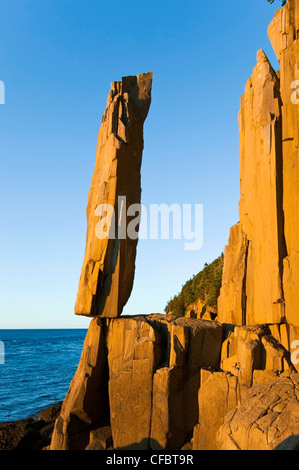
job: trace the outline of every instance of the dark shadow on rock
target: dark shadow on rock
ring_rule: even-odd
[[[291,435],[274,448],[274,450],[299,450],[299,435]]]
[[[134,443],[124,447],[118,447],[113,450],[121,451],[128,450],[128,451],[137,450],[152,450],[153,447],[156,450],[164,450],[162,447],[156,440],[146,438],[144,439],[138,443]]]

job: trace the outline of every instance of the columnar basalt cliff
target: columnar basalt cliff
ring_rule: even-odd
[[[269,35],[281,65],[281,72],[275,72],[263,51],[257,53],[257,64],[246,85],[239,116],[240,138],[240,171],[241,193],[239,208],[240,221],[231,228],[229,242],[225,249],[221,292],[218,301],[217,319],[179,318],[169,313],[118,318],[131,292],[133,283],[137,240],[120,237],[119,196],[126,196],[128,205],[140,202],[140,169],[143,144],[143,124],[149,108],[152,76],[148,74],[126,78],[112,85],[99,136],[96,164],[87,208],[88,222],[86,249],[75,312],[93,317],[86,338],[80,362],[55,424],[50,450],[132,449],[257,450],[299,449],[299,376],[298,371],[299,354],[291,354],[295,339],[299,341],[299,245],[298,214],[299,189],[298,120],[299,106],[292,93],[299,73],[297,61],[298,54],[299,6],[297,1],[290,0],[277,14],[269,28]],[[118,213],[115,238],[99,240],[96,229],[99,218],[96,207],[108,202]]]
[[[219,302],[219,320],[238,324],[279,323],[284,320],[284,308],[282,286],[282,258],[285,254],[284,247],[282,201],[282,178],[281,105],[278,78],[262,50],[257,53],[257,64],[251,77],[246,84],[245,93],[242,97],[239,119],[240,135],[240,169],[241,197],[239,206],[240,224],[232,229],[231,238],[224,261],[224,273],[223,284]],[[232,287],[232,277],[239,280]],[[243,261],[240,266],[238,262],[241,255]],[[235,288],[241,294],[236,297]],[[232,253],[236,246],[236,253]]]
[[[299,326],[299,316],[298,312],[299,300],[299,231],[297,226],[299,218],[299,136],[298,128],[299,124],[298,102],[297,95],[295,92],[296,99],[294,99],[294,88],[298,89],[299,79],[299,66],[298,62],[299,52],[299,5],[296,0],[292,0],[282,9],[278,11],[268,29],[268,33],[280,64],[280,91],[282,103],[282,140],[283,162],[283,196],[284,230],[286,245],[286,255],[283,260],[283,285],[285,305],[285,316],[288,323]]]
[[[269,27],[269,36],[281,66],[280,72],[275,73],[263,51],[258,52],[256,66],[242,96],[239,120],[240,134],[240,168],[241,196],[239,206],[240,223],[232,231],[225,255],[223,281],[219,303],[218,321],[234,323],[239,325],[263,323],[280,325],[288,330],[285,346],[289,349],[290,343],[299,333],[299,261],[298,214],[299,188],[298,105],[293,101],[294,87],[299,84],[298,56],[299,4],[294,0],[289,0],[286,6],[278,11]]]

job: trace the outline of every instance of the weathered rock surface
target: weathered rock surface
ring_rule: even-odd
[[[294,450],[299,448],[299,376],[297,373],[289,376],[279,378],[255,385],[247,393],[240,407],[236,408],[226,415],[224,423],[217,433],[218,450],[266,450],[283,449]]]
[[[222,327],[219,323],[203,320],[178,318],[167,324],[167,330],[164,330],[164,343],[169,353],[165,366],[156,371],[153,381],[153,410],[151,428],[151,449],[167,449],[172,450],[179,449],[192,435],[193,428],[197,421],[198,411],[198,401],[197,397],[200,384],[200,370],[204,367],[219,368],[220,352],[223,332]],[[149,317],[151,323],[153,317]]]
[[[194,318],[208,320],[214,320],[217,316],[217,309],[203,303],[201,299],[199,299],[194,303],[189,305],[186,310],[185,317],[188,318]]]
[[[89,450],[93,451],[98,450],[112,450],[113,448],[113,443],[111,427],[110,425],[101,425],[103,426],[93,428],[90,432],[89,443],[86,448],[85,450]]]
[[[218,302],[218,313],[217,317],[218,321],[241,325],[245,323],[246,307],[246,274],[248,250],[248,241],[246,236],[243,231],[240,222],[231,228],[228,245],[225,247],[224,258],[224,264],[222,280],[222,285]]]
[[[239,120],[240,132],[240,174],[241,196],[239,206],[239,214],[242,228],[248,240],[248,249],[246,273],[246,309],[245,320],[246,324],[269,323],[279,323],[284,317],[281,270],[281,261],[285,253],[284,249],[282,203],[282,150],[281,113],[280,86],[278,78],[262,50],[257,53],[257,64],[245,88],[245,93],[242,98]]]
[[[240,173],[241,195],[239,206],[240,223],[233,228],[225,252],[223,286],[219,300],[219,320],[237,324],[280,323],[284,318],[284,307],[282,285],[282,261],[285,254],[285,248],[283,231],[282,192],[282,129],[280,87],[279,80],[262,50],[257,53],[257,64],[247,84],[241,100],[241,108],[239,117],[240,139]]]
[[[280,73],[274,71],[263,51],[258,51],[256,67],[246,85],[239,116],[240,140],[240,174],[241,194],[239,206],[240,222],[231,229],[229,242],[225,250],[222,286],[218,304],[218,320],[223,324],[226,332],[222,346],[220,370],[213,372],[204,372],[199,394],[199,422],[194,430],[193,449],[245,450],[297,449],[299,445],[299,394],[298,355],[293,352],[298,347],[299,303],[299,159],[298,148],[299,102],[297,90],[299,86],[299,69],[298,65],[299,49],[299,3],[294,0],[289,0],[285,6],[277,12],[268,30],[269,36],[281,65]]]
[[[257,325],[253,326],[235,327],[233,332],[231,331],[228,336],[223,342],[221,356],[221,369],[238,377],[238,385],[240,398],[253,384],[254,371],[262,371],[267,370],[272,371],[277,375],[287,372],[297,372],[293,364],[292,365],[290,354],[288,350],[284,348],[282,344],[271,335],[271,328],[267,325]]]
[[[217,450],[216,437],[219,428],[223,425],[226,414],[231,410],[236,408],[239,402],[238,378],[231,374],[223,372],[218,372],[202,369],[201,374],[201,384],[198,397],[199,405],[199,423],[194,427],[193,442],[193,450]]]
[[[70,385],[69,390],[64,400],[60,414],[56,421],[51,443],[51,450],[70,450],[68,449],[80,450],[85,449],[89,442],[91,428],[103,419],[109,417],[108,394],[108,373],[107,358],[105,342],[105,333],[101,319],[96,318],[91,321],[89,329],[84,343],[82,355],[75,375]]]
[[[201,374],[201,381],[198,398],[199,416],[198,424],[194,427],[193,444],[193,450],[220,450],[223,446],[217,442],[217,433],[222,426],[222,439],[229,428],[223,427],[231,413],[236,412],[248,399],[248,393],[254,386],[263,384],[284,377],[293,377],[296,381],[299,376],[291,360],[289,351],[271,334],[271,330],[277,335],[277,325],[259,325],[239,327],[231,325],[227,330],[222,344],[220,368],[211,371],[202,369]],[[232,439],[228,438],[225,445],[232,446]]]
[[[297,224],[299,212],[299,147],[298,143],[299,107],[298,91],[299,80],[298,54],[299,6],[295,0],[289,0],[286,5],[277,12],[268,29],[269,36],[281,66],[280,72],[275,73],[263,51],[257,53],[257,64],[245,88],[245,92],[242,98],[239,118],[240,138],[240,176],[241,194],[239,206],[240,222],[232,229],[228,245],[225,250],[223,280],[220,296],[218,302],[218,322],[242,325],[267,324],[272,325],[273,334],[291,354],[293,342],[297,340],[299,320],[299,232]]]
[[[89,316],[119,317],[131,293],[134,278],[136,250],[138,235],[138,229],[134,237],[127,237],[128,224],[132,221],[132,217],[127,217],[127,207],[136,204],[140,204],[141,193],[140,174],[143,146],[143,125],[149,109],[151,100],[152,72],[135,76],[124,77],[121,82],[113,82],[110,91],[98,138],[95,167],[88,198],[87,213],[87,230],[86,247],[75,308],[75,314]]]
[[[284,262],[283,287],[285,296],[286,318],[290,324],[299,326],[298,308],[299,304],[299,233],[297,225],[299,218],[299,136],[298,132],[299,124],[299,103],[297,91],[299,87],[299,38],[298,34],[299,26],[299,6],[297,0],[289,0],[284,8],[280,9],[276,14],[268,29],[268,34],[280,64],[280,90],[282,102],[282,123],[283,173],[283,192],[284,230],[286,242],[287,256]]]
[[[152,409],[153,375],[160,362],[161,336],[149,324],[146,320],[137,320],[129,318],[110,320],[107,337],[109,372],[109,396],[111,423],[114,445],[115,449],[130,447],[132,449],[145,449],[149,448]]]

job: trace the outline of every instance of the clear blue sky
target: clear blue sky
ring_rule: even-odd
[[[150,203],[204,204],[204,244],[200,251],[184,251],[183,242],[143,240],[138,245],[134,290],[125,310],[127,314],[162,312],[168,299],[180,290],[185,281],[201,270],[205,262],[211,262],[225,249],[231,225],[238,221],[239,180],[238,151],[238,114],[241,94],[256,62],[256,50],[263,48],[276,69],[278,65],[267,35],[267,27],[278,5],[269,5],[266,0],[198,1],[152,0],[148,3],[137,0],[0,0],[0,78],[6,85],[6,104],[0,106],[0,194],[1,231],[0,236],[0,328],[32,328],[87,327],[90,320],[75,316],[73,312],[85,246],[87,197],[94,166],[97,135],[111,82],[122,77],[150,71],[154,73],[151,108],[145,126],[145,144],[142,169],[142,202],[146,205]]]

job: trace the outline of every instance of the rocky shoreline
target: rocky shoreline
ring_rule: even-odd
[[[40,411],[37,415],[16,421],[4,422],[0,423],[0,451],[29,450],[43,450],[50,444],[56,418],[58,417],[60,412],[62,403],[58,402]]]
[[[56,420],[59,416],[61,411],[62,402],[58,402],[42,410],[36,415],[25,418],[20,420],[0,423],[0,451],[22,451],[26,450],[39,451],[49,451]],[[85,450],[105,450],[110,451],[114,450],[113,445],[112,432],[110,423],[106,422],[101,422],[91,433],[91,439],[89,445]],[[192,443],[190,439],[180,450],[183,451],[188,451],[192,450]]]
[[[20,420],[0,423],[0,451],[21,451],[26,450],[41,451],[45,451],[49,450],[56,419],[60,416],[62,402],[58,402],[42,410],[36,415],[25,418]],[[102,421],[91,433],[92,438],[88,447],[86,450],[113,450],[112,433],[110,423]]]

